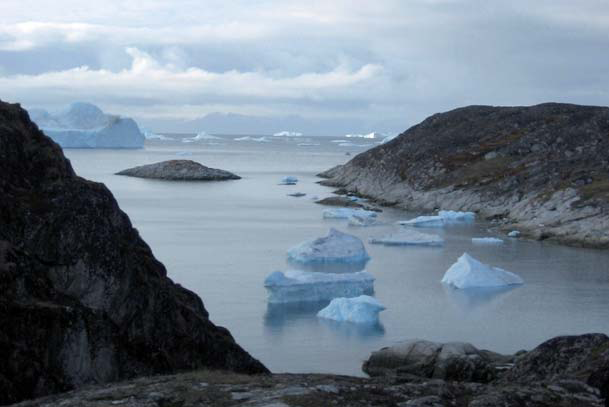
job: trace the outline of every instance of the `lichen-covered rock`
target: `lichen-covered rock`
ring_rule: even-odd
[[[87,384],[107,382],[138,376],[207,367],[250,373],[267,372],[266,368],[236,344],[229,331],[211,322],[200,298],[170,280],[163,265],[157,260],[105,186],[77,176],[59,146],[39,131],[21,107],[0,102],[0,405],[38,396],[69,390]]]
[[[527,107],[470,106],[431,116],[391,141],[360,154],[344,165],[333,168],[319,175],[325,178],[321,183],[413,210],[430,211],[437,209],[475,211],[483,217],[503,219],[507,230],[517,228],[525,235],[540,239],[553,239],[569,244],[609,248],[609,161],[606,154],[609,149],[609,108],[552,103]]]
[[[207,167],[191,160],[169,160],[162,162],[135,167],[118,172],[116,175],[122,175],[142,178],[146,178],[166,180],[191,181],[212,181],[235,180],[242,178],[228,171]]]

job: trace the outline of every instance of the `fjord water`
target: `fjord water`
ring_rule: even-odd
[[[378,217],[385,225],[365,228],[348,227],[346,221],[321,219],[323,207],[313,203],[310,196],[328,197],[333,190],[316,184],[316,173],[344,162],[368,146],[341,146],[325,138],[270,138],[272,142],[233,141],[234,137],[224,137],[211,143],[192,143],[148,141],[144,150],[64,150],[80,176],[106,184],[158,259],[164,263],[171,278],[201,296],[213,322],[228,328],[242,346],[274,372],[319,372],[361,375],[361,363],[372,351],[408,338],[419,338],[437,341],[468,341],[479,347],[506,353],[531,348],[552,336],[590,332],[609,332],[609,251],[572,248],[541,242],[510,239],[487,231],[490,225],[482,222],[421,231],[441,234],[446,241],[444,247],[388,247],[368,244],[366,240],[398,230],[395,221],[420,215],[387,208]],[[267,305],[263,280],[273,271],[288,269],[286,251],[301,241],[325,235],[331,226],[364,239],[371,258],[365,269],[376,277],[375,295],[388,309],[380,314],[381,324],[371,327],[321,320],[315,314],[324,304],[293,306]],[[523,286],[497,291],[461,291],[444,287],[440,282],[444,272],[466,251],[479,260],[519,274],[526,281]],[[180,158],[192,159],[208,166],[233,171],[244,178],[237,181],[199,183],[150,180],[112,175],[116,172],[133,166]],[[472,245],[471,237],[498,236],[505,239],[504,245]],[[296,186],[282,186],[277,183],[286,175],[296,175],[300,180]],[[305,197],[295,198],[286,195],[297,191],[307,193]]]

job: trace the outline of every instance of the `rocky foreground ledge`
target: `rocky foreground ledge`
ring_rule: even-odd
[[[212,181],[235,180],[242,178],[228,171],[206,167],[201,164],[191,160],[169,160],[162,162],[130,168],[116,173],[116,175],[122,175],[143,178],[166,180],[189,181]]]
[[[369,197],[410,210],[431,211],[439,209],[475,211],[485,218],[501,220],[506,228],[521,230],[524,234],[537,239],[553,239],[567,244],[603,248],[609,248],[609,114],[609,108],[550,103],[527,107],[470,106],[431,116],[391,141],[360,154],[344,165],[333,168],[319,175],[328,179],[320,183],[343,188],[347,191]]]
[[[201,368],[225,369],[242,373],[267,373],[267,369],[238,345],[228,330],[212,324],[200,297],[168,279],[166,269],[155,257],[105,185],[78,178],[58,145],[42,133],[19,106],[0,102],[0,405],[66,391],[87,385],[129,379],[137,376],[170,373]]]
[[[529,352],[521,352],[513,356],[503,356],[487,351],[479,351],[467,344],[436,344],[424,341],[411,341],[407,345],[384,349],[374,353],[364,366],[369,370],[373,366],[377,376],[369,379],[334,375],[308,374],[285,374],[248,376],[231,373],[205,370],[170,376],[145,377],[122,383],[90,387],[69,393],[21,403],[19,407],[89,407],[124,406],[132,407],[259,406],[273,407],[360,406],[446,407],[450,406],[489,407],[503,406],[560,407],[599,407],[608,405],[605,398],[609,389],[609,338],[601,333],[577,336],[557,337],[546,342]]]

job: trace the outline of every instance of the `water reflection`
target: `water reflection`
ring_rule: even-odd
[[[284,303],[268,303],[266,312],[264,318],[265,326],[273,328],[280,328],[284,326],[293,323],[298,320],[316,318],[316,314],[330,303],[330,301],[322,301],[318,302],[306,302]]]
[[[364,270],[369,260],[361,262],[349,263],[309,263],[305,264],[288,259],[287,262],[289,266],[293,268],[298,270],[319,272],[326,273],[347,273],[358,272]]]
[[[485,306],[506,296],[520,285],[514,285],[499,287],[481,287],[458,289],[443,284],[444,291],[450,300],[459,307],[467,311],[475,309],[482,306]]]
[[[364,323],[342,322],[321,318],[319,320],[321,325],[327,328],[337,335],[347,338],[354,338],[362,339],[382,337],[385,333],[385,329],[382,323],[378,322],[372,323]]]

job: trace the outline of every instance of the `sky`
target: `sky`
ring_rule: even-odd
[[[434,113],[470,104],[527,105],[551,101],[609,106],[609,0],[372,0],[279,1],[151,0],[0,0],[0,100],[22,103],[26,108],[39,107],[55,111],[74,101],[89,101],[109,112],[133,117],[145,125],[166,128],[216,112],[271,118],[294,116],[311,121],[353,123],[353,131],[374,129],[398,132]]]

